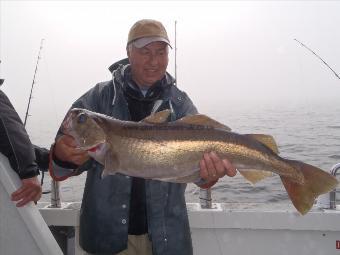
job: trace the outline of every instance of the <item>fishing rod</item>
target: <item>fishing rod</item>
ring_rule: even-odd
[[[175,83],[177,86],[177,21],[175,21]]]
[[[26,111],[24,123],[24,127],[26,127],[27,119],[29,115],[29,110],[31,101],[33,97],[32,96],[34,86],[36,79],[36,75],[38,70],[39,62],[41,58],[41,52],[43,48],[43,45],[44,39],[41,39],[41,41],[40,46],[36,63],[35,70],[31,87],[30,94]],[[38,170],[41,170],[41,174],[42,174],[40,183],[42,187],[43,186],[44,178],[44,171],[40,169]],[[46,194],[51,193],[51,191],[43,191],[42,194]]]
[[[29,117],[29,110],[32,97],[33,99],[32,94],[36,78],[36,76],[40,59],[41,59],[41,53],[43,46],[44,39],[41,39],[40,47],[39,51],[35,68],[35,70],[31,87],[30,94],[26,111],[24,123],[24,126],[26,126],[28,115]]]
[[[0,86],[4,83],[4,79],[1,79],[0,77]],[[0,59],[0,63],[1,65],[1,61]],[[1,73],[1,72],[0,71],[0,73]]]
[[[339,80],[340,78],[339,74],[337,74],[323,59],[312,50],[304,44],[296,39],[293,39],[296,41],[311,52],[314,55],[322,61],[334,74]]]

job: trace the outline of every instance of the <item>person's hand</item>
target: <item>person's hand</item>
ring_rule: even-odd
[[[58,138],[55,144],[54,149],[54,153],[56,157],[60,160],[70,162],[75,164],[79,166],[86,162],[90,157],[89,156],[87,152],[78,148],[75,140],[72,136],[66,135],[62,135],[62,136]]]
[[[202,160],[200,162],[200,174],[201,178],[207,181],[207,185],[202,185],[205,187],[203,188],[208,188],[215,184],[218,180],[218,179],[223,177],[223,176],[227,175],[230,177],[232,177],[236,175],[236,168],[231,164],[229,160],[225,159],[220,159],[215,152],[211,152],[209,153],[205,153],[203,156]]]
[[[17,202],[16,207],[21,207],[25,205],[31,201],[36,202],[41,198],[42,192],[42,188],[39,182],[37,177],[35,175],[35,177],[24,179],[22,179],[22,186],[17,190],[11,194],[11,200],[15,202]]]

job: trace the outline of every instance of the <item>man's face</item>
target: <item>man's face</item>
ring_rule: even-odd
[[[150,86],[161,79],[165,74],[168,63],[168,45],[164,42],[153,42],[141,48],[135,48],[134,46],[128,47],[127,53],[128,55],[132,73],[132,78],[138,85],[143,86]]]

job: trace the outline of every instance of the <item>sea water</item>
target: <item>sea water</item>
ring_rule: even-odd
[[[330,170],[332,166],[340,161],[340,99],[339,102],[312,102],[257,104],[232,104],[227,107],[218,107],[210,106],[202,107],[202,112],[227,125],[234,131],[240,133],[260,133],[273,135],[279,147],[280,156],[290,159],[296,159],[319,167],[326,171]],[[290,203],[286,192],[278,176],[269,177],[253,186],[238,174],[234,178],[224,177],[212,188],[212,197],[214,202],[247,203],[261,204],[276,203]],[[86,173],[79,176],[70,178],[60,184],[61,190],[61,198],[63,202],[81,201]],[[50,130],[42,135],[40,126],[38,135],[31,126],[32,140],[37,144],[47,146],[46,141],[53,138],[56,130]],[[189,184],[186,191],[187,202],[199,202],[199,189],[193,184]],[[50,177],[46,176],[44,182],[43,189],[47,192],[50,188]],[[43,195],[42,201],[49,201],[49,195]]]

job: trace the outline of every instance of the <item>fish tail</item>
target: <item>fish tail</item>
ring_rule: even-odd
[[[287,177],[281,176],[281,179],[288,194],[293,204],[298,211],[303,215],[307,213],[311,208],[316,198],[321,194],[329,192],[335,188],[339,184],[336,178],[330,174],[316,167],[299,161],[287,160],[287,162],[295,167],[295,168],[300,170],[304,177],[304,182],[302,183],[294,182],[291,178]]]

